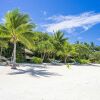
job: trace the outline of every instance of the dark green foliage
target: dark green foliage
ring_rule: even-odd
[[[90,61],[85,59],[82,59],[78,60],[78,63],[83,64],[89,64],[90,62]]]
[[[5,48],[3,51],[3,56],[5,56],[7,58],[11,58],[12,56],[13,48],[13,44],[12,43],[8,43],[8,48]]]
[[[21,63],[25,61],[25,51],[24,50],[25,46],[23,44],[19,43],[17,43],[16,58],[16,62],[19,63]]]
[[[90,56],[90,58],[89,58],[92,63],[100,63],[100,51],[95,51],[97,52],[93,52]]]
[[[33,57],[32,60],[33,63],[37,64],[41,64],[43,61],[44,60],[38,57]]]

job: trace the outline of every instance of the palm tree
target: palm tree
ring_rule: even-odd
[[[54,40],[61,45],[64,44],[64,42],[68,39],[64,37],[64,33],[60,31],[56,31],[58,32],[54,33]]]
[[[7,12],[4,18],[4,22],[0,25],[0,33],[1,37],[9,37],[10,41],[11,42],[12,42],[14,46],[13,51],[13,62],[12,69],[16,69],[16,43],[19,42],[20,42],[30,48],[32,47],[30,40],[31,40],[30,37],[32,37],[32,29],[36,26],[32,23],[31,22],[31,21],[28,15],[26,14],[21,13],[18,9],[17,9]]]
[[[58,53],[57,52],[61,51],[64,44],[68,39],[64,37],[64,33],[60,31],[56,31],[58,32],[54,33],[52,40],[52,41],[54,45],[54,51],[55,49],[54,55]]]

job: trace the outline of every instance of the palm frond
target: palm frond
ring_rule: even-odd
[[[32,31],[32,30],[34,26],[35,25],[31,23],[27,23],[25,24],[21,24],[18,28],[17,26],[16,33],[19,34],[20,34]]]
[[[19,42],[20,42],[26,46],[27,48],[32,49],[33,47],[31,41],[30,39],[29,41],[29,38],[22,35],[19,35],[18,38]]]

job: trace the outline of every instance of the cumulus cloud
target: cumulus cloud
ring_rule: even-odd
[[[84,13],[83,13],[79,15],[71,16],[72,15],[64,16],[63,15],[57,16],[53,16],[48,18],[47,20],[51,20],[49,22],[51,21],[52,22],[45,25],[43,25],[43,26],[47,32],[51,32],[61,30],[67,31],[69,33],[75,32],[77,29],[81,31],[86,31],[95,25],[99,23],[100,23],[100,13],[86,12]]]

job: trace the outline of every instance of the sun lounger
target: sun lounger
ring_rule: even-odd
[[[56,65],[60,63],[62,61],[56,60],[51,61],[51,63],[55,65]]]

